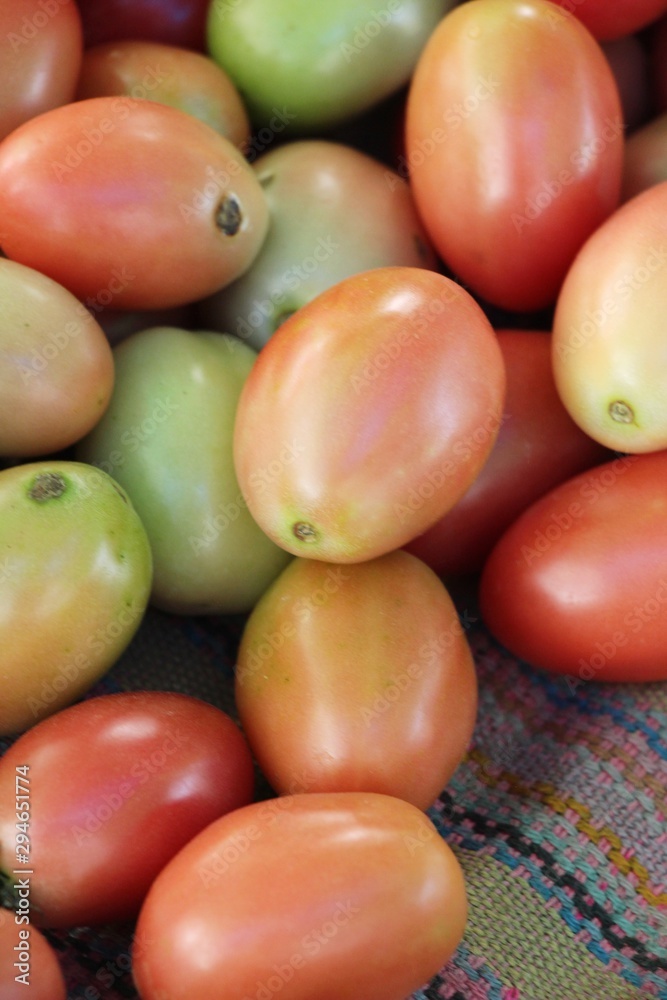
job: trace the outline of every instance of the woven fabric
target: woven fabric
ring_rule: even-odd
[[[573,691],[564,679],[547,676],[506,654],[477,620],[468,633],[478,669],[480,692],[479,716],[470,752],[429,815],[457,854],[467,879],[471,915],[465,937],[454,957],[432,981],[414,994],[415,1000],[623,1000],[651,997],[667,999],[667,683],[635,686],[583,683]],[[244,619],[183,619],[151,611],[125,655],[91,694],[142,688],[157,688],[195,694],[233,713],[233,666]],[[135,1000],[130,969],[131,927],[48,933],[65,966],[70,1000]]]

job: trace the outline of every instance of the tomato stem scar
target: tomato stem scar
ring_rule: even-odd
[[[31,485],[28,496],[35,501],[40,502],[59,497],[65,492],[67,484],[63,476],[58,473],[49,472],[38,474]]]
[[[634,412],[630,406],[625,402],[621,400],[616,400],[609,404],[608,411],[612,419],[617,422],[630,424],[634,422]]]
[[[215,218],[216,225],[226,236],[233,236],[239,231],[242,220],[241,206],[234,195],[229,195],[222,198],[218,206]]]
[[[304,522],[296,522],[293,526],[293,533],[298,540],[308,543],[313,542],[317,540],[317,533],[314,527],[310,523]]]

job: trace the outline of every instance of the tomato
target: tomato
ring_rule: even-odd
[[[114,372],[111,349],[102,329],[89,312],[70,292],[37,271],[6,259],[0,259],[0,295],[3,305],[0,321],[0,352],[3,362],[0,368],[0,453],[7,456],[43,456],[74,444],[97,423],[109,402],[113,386]]]
[[[76,0],[81,12],[86,47],[112,41],[127,39],[140,39],[181,46],[185,48],[203,50],[205,43],[205,29],[207,9],[211,0]]]
[[[624,160],[622,200],[627,201],[648,188],[660,183],[667,181],[667,110],[635,131],[627,140]]]
[[[136,632],[149,600],[152,566],[147,534],[127,496],[107,474],[81,463],[65,461],[43,461],[0,470],[0,664],[0,735],[16,733],[77,699],[115,662]]]
[[[407,182],[376,159],[341,143],[319,140],[305,140],[288,142],[257,159],[255,171],[267,197],[271,218],[270,230],[260,252],[244,276],[198,306],[203,325],[238,335],[258,350],[262,347],[284,319],[331,285],[351,275],[373,267],[397,265],[436,269],[437,261],[415,209]]]
[[[232,435],[239,396],[257,354],[231,335],[157,327],[138,332],[114,348],[116,382],[112,400],[103,418],[77,448],[77,457],[106,471],[126,490],[142,520],[151,543],[154,567],[151,603],[164,610],[186,614],[216,614],[248,611],[290,558],[288,554],[267,537],[253,519],[241,495],[233,464]]]
[[[417,558],[399,550],[370,561],[344,566],[296,558],[259,600],[244,628],[236,671],[236,702],[241,722],[256,759],[274,789],[279,792],[375,791],[403,798],[422,809],[428,808],[442,791],[463,758],[474,729],[477,700],[476,676],[472,655],[452,600],[438,577]]]
[[[489,454],[500,425],[505,385],[504,367],[494,331],[480,307],[464,289],[437,272],[409,267],[385,267],[355,274],[320,294],[285,321],[260,353],[240,396],[234,434],[234,460],[240,488],[253,516],[269,537],[294,554],[331,562],[358,562],[391,551],[426,529],[448,510],[471,484]]]
[[[222,997],[280,996],[287,1000],[402,1000],[434,975],[451,956],[463,933],[467,910],[464,884],[458,861],[425,814],[408,803],[382,794],[341,793],[290,796],[250,805],[211,824],[178,854],[156,879],[141,910],[135,937],[134,976],[142,1000],[218,1000]]]
[[[126,40],[102,44],[85,50],[76,95],[77,100],[114,95],[148,99],[178,108],[193,115],[240,147],[249,142],[249,122],[245,108],[238,92],[227,75],[213,60],[199,53],[178,46],[139,40]]]
[[[320,131],[345,121],[371,107],[407,83],[421,48],[444,13],[452,6],[454,0],[389,0],[379,8],[373,0],[337,0],[336,4],[315,3],[310,0],[236,0],[210,3],[207,26],[207,49],[215,60],[226,70],[239,88],[255,124],[268,128],[279,109],[290,115],[290,129],[297,132]]]
[[[4,1000],[66,1000],[66,984],[56,953],[41,932],[21,914],[0,908],[0,994]]]
[[[135,915],[154,878],[175,853],[213,820],[252,801],[254,788],[253,760],[239,728],[228,715],[203,701],[182,694],[154,691],[121,693],[90,698],[42,721],[20,737],[0,760],[0,865],[7,874],[21,867],[15,859],[29,859],[29,910],[41,926],[64,927],[130,919]],[[16,845],[18,807],[29,817],[24,851]],[[15,783],[29,798],[15,800]],[[19,772],[25,780],[16,783]]]
[[[425,533],[409,542],[406,548],[424,561],[440,575],[472,574],[479,571],[491,549],[502,533],[529,504],[564,480],[609,457],[609,452],[578,428],[562,405],[554,384],[551,363],[551,343],[549,335],[541,331],[499,330],[497,336],[505,364],[507,383],[505,406],[499,434],[489,458],[466,493],[449,512]]]
[[[622,456],[571,479],[537,501],[517,519],[495,546],[484,568],[480,588],[480,604],[484,620],[498,639],[514,654],[540,668],[566,675],[573,691],[584,680],[643,682],[667,679],[665,649],[667,642],[667,573],[667,450],[646,455]]]
[[[558,392],[571,417],[591,436],[613,450],[632,452],[656,451],[667,447],[667,400],[664,389],[667,374],[664,329],[667,295],[665,268],[667,261],[667,181],[642,192],[619,209],[590,237],[572,265],[558,298],[553,327],[553,368]]]
[[[0,5],[0,36],[3,40],[3,55],[0,64],[0,140],[28,120],[48,110],[68,103],[73,99],[82,60],[83,44],[81,21],[77,5],[73,0],[12,0]]]
[[[652,102],[648,54],[645,46],[637,35],[626,35],[611,41],[602,43],[601,47],[612,69],[619,92],[626,131],[635,129],[650,117]]]
[[[574,14],[597,39],[616,39],[644,28],[656,20],[667,11],[667,0],[600,0],[552,0],[563,9],[563,13]],[[558,17],[560,12],[557,12],[553,17]]]
[[[69,104],[32,119],[13,132],[0,146],[0,212],[3,222],[2,247],[7,256],[45,273],[93,306],[100,302],[118,309],[161,308],[183,304],[212,293],[247,269],[262,244],[268,225],[268,210],[262,189],[240,151],[212,129],[185,112],[155,102],[127,97],[100,97]]]
[[[463,283],[490,303],[514,311],[536,310],[552,303],[578,247],[618,204],[623,150],[623,126],[619,94],[609,63],[588,31],[573,17],[554,18],[554,6],[546,0],[469,0],[446,15],[430,37],[418,61],[410,87],[406,112],[406,156],[416,203],[435,248]]]

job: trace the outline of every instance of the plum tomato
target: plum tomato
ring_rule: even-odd
[[[7,257],[42,271],[94,307],[100,302],[116,309],[161,308],[185,304],[212,293],[242,274],[257,254],[268,229],[268,209],[263,191],[244,156],[231,142],[185,111],[149,100],[109,96],[77,101],[30,119],[0,144],[0,215],[2,219],[2,249]]]
[[[553,304],[568,266],[585,239],[617,206],[620,194],[624,130],[619,93],[610,65],[596,41],[576,18],[559,12],[549,0],[468,0],[446,15],[425,44],[411,81],[406,110],[406,159],[418,210],[437,251],[464,285],[493,305],[514,311],[533,311]]]
[[[236,670],[236,702],[243,729],[262,771],[277,792],[373,791],[401,797],[422,809],[428,808],[448,783],[468,747],[475,723],[477,702],[476,672],[464,628],[445,586],[423,562],[401,550],[365,562],[344,566],[296,558],[263,595],[244,626]]]
[[[602,40],[617,39],[645,28],[660,18],[667,10],[667,0],[592,0],[552,0],[563,9],[563,13],[574,14],[596,38]],[[559,11],[553,17],[558,17]]]
[[[151,551],[145,529],[124,491],[105,473],[88,465],[69,461],[41,461],[0,470],[0,734],[15,734],[80,697],[109,669],[129,643],[140,624],[148,602],[152,575]]]
[[[667,310],[667,181],[662,181],[628,200],[587,240],[571,266],[558,297],[553,325],[552,358],[555,381],[560,397],[573,419],[587,434],[609,448],[622,452],[647,452],[667,449],[667,356],[665,352],[665,317]]]
[[[511,652],[539,668],[565,675],[572,692],[585,680],[637,682],[666,680],[667,674],[667,450],[650,454],[621,456],[581,474],[555,488],[522,513],[501,538],[487,559],[480,582],[481,613],[490,630]]]
[[[496,335],[482,309],[461,286],[433,270],[405,267],[383,267],[355,274],[321,293],[286,320],[259,354],[240,395],[234,434],[234,460],[241,491],[253,516],[269,537],[292,553],[329,562],[359,562],[398,548],[439,519],[464,493],[487,459],[500,427],[505,388],[505,370]]]
[[[0,909],[0,996],[5,1000],[66,1000],[67,990],[64,976],[56,953],[41,931],[30,921],[29,914],[18,910]],[[9,794],[13,803],[13,788]]]
[[[127,39],[139,39],[180,46],[188,49],[203,50],[205,43],[205,29],[208,6],[212,0],[76,0],[81,13],[86,48],[102,43]]]
[[[436,974],[451,957],[463,934],[468,909],[460,862],[425,814],[407,802],[377,793],[341,792],[292,795],[246,806],[209,825],[171,860],[152,885],[140,913],[134,940],[133,973],[142,1000],[217,1000],[221,997],[268,997],[278,994],[286,1000],[402,1000]]]
[[[609,458],[609,451],[593,440],[576,425],[563,406],[555,388],[551,362],[551,337],[545,331],[497,330],[498,342],[504,359],[507,379],[506,400],[499,434],[489,458],[466,493],[449,512],[426,532],[408,543],[406,549],[419,557],[440,575],[447,577],[478,573],[496,541],[522,511],[540,496],[572,476]]]
[[[58,283],[33,269],[0,257],[0,298],[3,304],[0,325],[0,455],[21,457],[44,456],[71,446],[92,429],[106,409],[113,389],[114,369],[111,348],[102,328],[84,305]]]
[[[21,736],[0,759],[0,866],[6,875],[17,869],[16,815],[19,805],[29,818],[25,850],[31,872],[28,914],[40,926],[59,928],[127,920],[135,916],[152,881],[174,854],[203,828],[226,813],[252,802],[254,791],[254,771],[251,753],[237,724],[225,712],[195,697],[164,691],[138,691],[91,697],[42,721]],[[26,798],[15,801],[14,787],[26,788]],[[9,876],[14,890],[18,881],[15,874]]]

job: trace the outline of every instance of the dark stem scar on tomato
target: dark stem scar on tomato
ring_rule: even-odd
[[[60,473],[46,472],[44,473],[39,473],[32,482],[28,492],[28,497],[38,502],[42,502],[62,496],[67,488],[67,481]]]
[[[234,236],[239,231],[243,219],[241,207],[237,198],[233,195],[226,195],[221,200],[216,211],[215,221],[218,228],[227,236]]]

